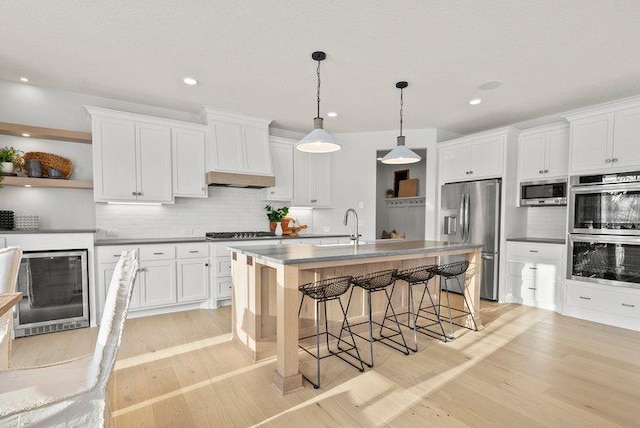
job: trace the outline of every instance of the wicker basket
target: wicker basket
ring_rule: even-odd
[[[26,152],[22,157],[22,167],[25,171],[25,162],[28,160],[40,160],[42,165],[42,171],[43,177],[48,177],[48,168],[53,168],[59,170],[64,178],[67,179],[70,177],[73,170],[73,164],[69,159],[53,154],[41,152]]]

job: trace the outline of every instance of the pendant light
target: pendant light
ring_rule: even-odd
[[[397,146],[390,152],[382,158],[382,163],[389,164],[407,164],[419,162],[422,158],[420,156],[405,146],[405,138],[402,134],[403,118],[403,89],[407,87],[408,83],[405,81],[396,82],[396,88],[400,89],[400,136],[397,137]]]
[[[323,119],[320,115],[320,63],[326,58],[326,54],[321,51],[312,52],[312,59],[317,61],[317,115],[314,119],[314,130],[307,135],[296,144],[296,149],[303,152],[314,153],[328,153],[337,151],[341,149],[341,145],[336,140],[333,136],[323,129]]]

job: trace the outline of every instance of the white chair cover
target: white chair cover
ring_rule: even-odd
[[[115,363],[117,351],[120,345],[125,321],[132,293],[133,285],[138,268],[137,250],[124,251],[115,269],[108,291],[94,354],[68,361],[39,367],[0,371],[0,427],[29,426],[56,427],[102,427],[109,418],[109,411],[106,388]]]
[[[18,247],[7,247],[0,249],[0,294],[15,292],[19,267],[22,256],[22,250]]]

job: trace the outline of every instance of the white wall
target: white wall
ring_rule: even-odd
[[[349,228],[343,225],[344,212],[349,208],[355,208],[359,215],[360,225],[359,230],[365,240],[372,240],[376,238],[376,188],[377,150],[391,150],[396,144],[397,131],[383,131],[377,132],[347,133],[334,135],[343,145],[342,150],[332,155],[333,187],[333,209],[313,209],[313,233],[324,233],[327,227],[330,233],[349,233]],[[434,239],[435,233],[436,169],[437,165],[436,148],[436,129],[422,129],[420,130],[409,130],[405,132],[407,146],[411,148],[426,149],[426,176],[425,239]]]

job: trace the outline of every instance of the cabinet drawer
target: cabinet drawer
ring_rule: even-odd
[[[552,260],[559,264],[563,257],[565,245],[544,244],[532,243],[509,242],[508,249],[509,258],[524,258],[527,260],[540,260],[538,259]]]
[[[216,278],[216,290],[218,299],[225,298],[230,298],[232,291],[232,281],[230,277],[224,277],[222,278]]]
[[[533,278],[522,280],[520,293],[522,298],[525,303],[536,303],[555,304],[555,292],[557,285],[554,281],[537,281]]]
[[[568,305],[586,309],[600,311],[618,315],[632,317],[640,319],[640,294],[619,292],[615,290],[608,290],[593,288],[572,284],[567,286],[567,295],[566,300]]]
[[[140,260],[144,261],[159,260],[170,260],[176,258],[176,249],[175,245],[157,245],[152,246],[141,246],[139,250]]]
[[[551,262],[537,261],[530,262],[509,260],[508,265],[508,275],[519,276],[523,279],[535,279],[539,281],[552,281],[561,280],[562,275],[558,266]]]
[[[97,246],[96,255],[98,263],[113,263],[117,262],[121,255],[123,251],[134,249],[136,247],[124,246],[102,246],[98,247]]]
[[[194,243],[192,244],[181,244],[177,246],[177,258],[181,259],[192,258],[197,258],[208,257],[209,253],[209,244],[205,243]]]
[[[231,261],[230,257],[215,257],[215,267],[216,277],[221,276],[231,276]]]

